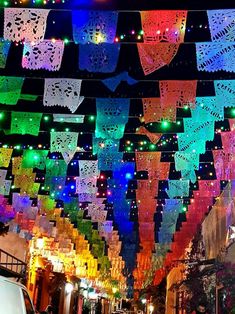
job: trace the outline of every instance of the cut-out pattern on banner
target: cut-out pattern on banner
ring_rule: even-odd
[[[59,176],[61,177],[66,176],[67,168],[67,167],[66,163],[62,160],[46,159],[46,175],[49,177],[55,177]]]
[[[90,216],[92,221],[95,222],[102,223],[106,221],[107,211],[104,210],[105,206],[105,204],[94,203],[92,204],[88,204],[88,216]]]
[[[136,167],[137,171],[149,171],[157,168],[160,162],[161,156],[161,152],[136,152],[135,157],[136,155]]]
[[[164,244],[171,243],[172,241],[172,237],[174,233],[176,228],[176,224],[178,217],[179,213],[182,212],[182,203],[180,200],[172,199],[166,199],[162,217],[162,221],[160,229],[158,235],[159,242],[160,244]]]
[[[23,54],[22,61],[22,67],[28,69],[34,70],[43,69],[51,71],[57,71],[60,69],[64,50],[64,41],[58,40],[55,42],[45,40],[41,42],[34,45],[28,42],[24,44]]]
[[[206,146],[206,142],[203,138],[203,136],[205,135],[201,134],[201,138],[195,137],[195,134],[190,135],[185,132],[181,134],[181,133],[177,135],[178,139],[178,143],[179,149],[180,151],[190,153],[190,152],[194,153],[196,152],[200,154],[204,154],[205,152]],[[206,134],[207,129],[205,129],[204,134]],[[196,130],[198,125],[196,126]]]
[[[11,43],[7,41],[4,41],[1,37],[0,40],[0,68],[5,68],[8,54],[10,47]]]
[[[52,78],[54,79],[46,78],[44,86],[44,93],[43,102],[44,106],[56,106],[67,107],[73,114],[84,100],[84,96],[80,96],[82,80],[74,79],[68,79]]]
[[[84,178],[91,177],[95,177],[99,176],[98,163],[97,161],[83,160],[79,160],[79,171],[80,177]]]
[[[61,152],[61,153],[70,151],[75,153],[76,149],[77,149],[78,133],[76,132],[51,132],[50,147],[50,151],[53,152]]]
[[[137,194],[136,199],[138,200],[142,198],[143,200],[146,196],[146,192],[148,194],[150,198],[155,199],[158,193],[158,185],[159,181],[158,180],[153,178],[154,179],[148,180],[138,180],[137,183],[138,188],[137,188],[136,192]],[[151,208],[150,206],[149,208]],[[151,171],[150,172],[151,174]]]
[[[214,138],[214,126],[215,122],[212,118],[212,120],[206,120],[198,121],[197,119],[189,118],[184,118],[184,133],[180,133],[176,136],[178,136],[178,140],[179,150],[184,152],[191,153],[189,152],[196,153],[205,153],[205,147],[206,141],[212,141]]]
[[[119,140],[115,139],[109,139],[111,138],[105,139],[96,138],[94,135],[93,137],[93,144],[92,149],[93,147],[93,153],[94,155],[97,154],[104,152],[105,153],[118,152],[119,148]]]
[[[235,103],[235,80],[223,80],[217,81],[215,80],[214,82],[215,90],[217,101],[218,102],[225,107],[234,107]]]
[[[212,41],[229,42],[235,42],[235,22],[234,24],[235,16],[235,12],[234,8],[229,10],[211,10],[207,11],[208,18],[209,22],[209,27]]]
[[[7,170],[5,170],[1,169],[0,172],[0,183],[4,183],[3,182],[5,179],[7,174]]]
[[[148,171],[148,174],[149,180],[155,179],[153,180],[166,180],[168,179],[169,169],[170,164],[167,162],[162,162],[160,161],[161,157],[161,152],[137,152],[135,153],[136,161],[136,167],[137,171]]]
[[[235,161],[234,154],[235,140],[234,131],[231,132],[225,133],[223,134],[225,134],[222,138],[223,145],[225,145],[225,150],[213,150],[214,168],[215,166],[217,180],[231,180],[235,179]]]
[[[116,168],[122,160],[123,158],[123,152],[118,152],[119,148],[119,140],[110,138],[105,139],[95,138],[95,136],[93,136],[93,154],[97,154],[98,164],[98,168],[101,170],[115,170]]]
[[[12,158],[12,173],[13,175],[20,174],[24,174],[28,175],[29,173],[29,176],[32,172],[32,168],[26,169],[22,168],[22,160],[23,160],[22,156],[18,156],[20,157],[16,157]]]
[[[200,154],[196,153],[177,152],[176,152],[174,156],[175,160],[175,167],[176,171],[188,170],[195,169],[193,170],[198,170],[199,166],[199,155]]]
[[[114,43],[116,33],[116,29],[118,16],[118,12],[112,11],[96,11],[78,10],[76,11],[72,11],[73,31],[73,38],[76,43],[83,44],[92,43],[96,44],[103,43]]]
[[[228,119],[229,121],[229,126],[231,131],[234,131],[235,127],[235,119]]]
[[[214,138],[214,121],[202,121],[196,122],[198,121],[191,118],[184,118],[184,122],[185,132],[186,134],[190,134],[191,139],[195,142],[199,140],[206,141],[212,141]],[[180,148],[180,150],[184,150],[186,149]]]
[[[222,132],[221,134],[221,138],[223,146],[223,149],[225,153],[231,153],[232,155],[235,154],[235,130],[228,132]],[[233,156],[230,157],[233,159]],[[235,160],[235,157],[234,158]]]
[[[20,188],[20,194],[31,194],[33,191],[34,187],[34,183],[36,175],[36,173],[32,173],[31,175],[15,175],[14,178],[14,185],[16,188]]]
[[[235,161],[233,157],[233,154],[229,152],[225,152],[220,150],[213,150],[213,154],[214,164],[216,175],[217,180],[234,180],[235,178]]]
[[[10,105],[16,105],[20,97],[22,86],[23,86],[24,78],[18,77],[10,77],[0,76],[0,103]]]
[[[120,44],[87,44],[79,46],[79,70],[86,70],[89,72],[94,72],[111,73],[115,71],[118,61],[120,48]]]
[[[192,169],[185,169],[181,170],[181,178],[184,180],[188,180],[192,182],[193,183],[195,183],[197,180],[196,174],[194,170],[195,169],[190,168]]]
[[[196,107],[192,110],[191,111],[192,115],[192,119],[195,121],[207,122],[208,121],[219,121],[224,120],[224,98],[223,100],[218,98],[219,97],[197,97],[196,100]]]
[[[159,83],[160,95],[160,102],[162,107],[175,107],[180,108],[186,106],[190,108],[194,108],[195,106],[196,94],[197,85],[197,81],[178,81],[173,80],[169,81],[160,81]]]
[[[145,123],[157,122],[161,122],[163,120],[171,121],[175,121],[176,117],[176,107],[174,106],[168,105],[167,103],[163,102],[161,104],[160,98],[143,98],[142,100],[143,104],[143,108],[144,116]]]
[[[76,177],[76,193],[81,194],[87,193],[88,194],[95,194],[97,192],[96,183],[97,180],[96,177],[86,178],[82,178],[78,177],[77,179]]]
[[[43,170],[45,167],[46,158],[48,154],[48,150],[24,150],[23,153],[22,168],[37,168]]]
[[[46,23],[49,10],[42,9],[14,8],[4,8],[4,39],[12,41],[17,42],[25,40],[31,42],[38,42],[44,39],[44,36],[46,27]]]
[[[139,56],[142,68],[145,75],[148,75],[166,65],[169,65],[170,63],[176,55],[178,51],[179,47],[179,44],[166,43],[148,44],[143,43],[139,43],[137,44]]]
[[[183,42],[184,38],[186,23],[187,15],[187,11],[163,10],[159,10],[157,11],[141,11],[141,16],[142,28],[144,32],[143,36],[144,38],[144,42],[162,42],[160,41],[175,43]]]
[[[168,183],[169,189],[165,191],[168,195],[170,199],[172,199],[176,197],[188,197],[189,195],[189,180],[169,180]]]
[[[2,184],[0,188],[0,193],[5,196],[7,196],[11,193],[10,192],[12,181],[10,180],[4,180],[3,182],[3,186]]]
[[[20,134],[24,135],[25,134],[29,134],[34,136],[38,136],[40,128],[41,119],[42,117],[42,113],[22,112],[12,112],[11,115],[11,126],[10,133],[13,134]]]
[[[125,126],[128,120],[129,114],[130,99],[106,98],[101,98],[96,100],[97,115],[96,124],[95,137],[119,139],[123,137]]]
[[[229,72],[235,72],[235,43],[208,42],[209,43],[196,43],[197,70],[202,71],[213,72],[222,70]]]
[[[220,181],[218,180],[200,180],[198,181],[200,193],[201,198],[202,197],[217,197],[220,193]]]
[[[99,154],[98,165],[99,169],[102,170],[106,171],[111,170],[115,170],[119,168],[120,166],[120,164],[123,160],[123,152],[113,152],[115,153],[110,152],[110,153],[103,152]]]

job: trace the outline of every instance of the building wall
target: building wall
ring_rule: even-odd
[[[174,285],[182,281],[183,279],[183,277],[184,265],[182,264],[177,267],[174,267],[169,273],[167,277],[167,286],[166,305],[166,309],[165,313],[168,314],[174,314],[175,312],[175,306],[176,296],[175,291],[173,288]]]
[[[228,184],[228,185],[219,197],[218,197],[216,202],[202,224],[202,231],[203,241],[205,245],[206,255],[206,259],[216,258],[227,245],[227,233],[229,226],[235,224],[235,204],[234,200],[235,190],[235,182],[233,181]]]
[[[18,234],[12,232],[8,232],[8,234],[4,236],[0,236],[0,249],[1,249],[7,252],[17,258],[23,261],[26,261],[27,252],[27,248],[28,246],[26,240],[22,238],[20,238]]]
[[[226,263],[227,262],[235,263],[235,243],[234,243],[228,248],[227,253],[225,259]]]

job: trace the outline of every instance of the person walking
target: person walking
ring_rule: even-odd
[[[196,311],[195,309],[191,314],[201,314],[201,313],[205,314],[209,314],[209,312],[208,312],[205,304],[201,302],[200,301],[196,307]]]

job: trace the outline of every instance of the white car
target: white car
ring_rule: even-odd
[[[3,314],[35,314],[36,312],[34,308],[30,297],[27,291],[26,287],[21,284],[14,281],[8,279],[4,277],[0,276],[0,313]]]

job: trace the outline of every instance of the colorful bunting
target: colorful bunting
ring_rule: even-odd
[[[6,148],[0,148],[0,167],[6,167],[6,169],[9,165],[11,158],[13,150],[14,149]]]
[[[15,8],[4,8],[4,39],[15,42],[23,41],[23,40],[36,43],[44,39],[44,36],[46,28],[46,23],[47,17],[49,13],[49,10],[41,9],[16,8]]]
[[[11,126],[10,133],[13,134],[20,134],[24,135],[25,134],[29,134],[37,137],[40,129],[40,125],[42,114],[42,113],[22,112],[12,112],[11,117]]]
[[[46,80],[45,78],[44,93],[43,102],[44,106],[57,106],[66,107],[73,113],[75,112],[83,101],[85,97],[80,96],[82,80],[72,79],[61,79],[57,78],[55,79],[51,79],[47,78]]]
[[[79,160],[79,171],[80,177],[84,178],[91,177],[95,177],[99,176],[98,163],[97,161],[85,160]]]
[[[166,65],[169,65],[178,52],[179,44],[167,43],[148,44],[142,43],[137,43],[137,46],[140,60],[143,71],[145,75],[148,75],[152,73]]]
[[[195,106],[196,94],[197,85],[197,81],[178,81],[172,80],[170,81],[160,81],[159,83],[160,95],[160,99],[161,107],[165,107],[163,108],[169,107],[174,108],[174,107],[178,108],[185,107],[194,108]]]
[[[235,72],[235,64],[234,60],[235,56],[235,44],[232,43],[216,42],[206,43],[196,43],[197,70],[202,71],[213,72],[222,70],[223,71],[231,72]]]
[[[120,46],[119,44],[102,44],[95,45],[97,44],[87,44],[79,46],[79,70],[86,70],[89,72],[94,72],[111,73],[115,71],[117,64],[119,56]]]
[[[22,61],[22,67],[27,69],[34,70],[43,69],[51,71],[57,71],[60,69],[64,50],[64,41],[58,40],[54,42],[44,40],[44,41],[32,45],[31,43],[27,42],[24,45]]]
[[[162,42],[179,43],[184,41],[185,27],[186,27],[187,11],[159,10],[160,11],[141,11],[141,19],[143,32],[144,42]]]
[[[8,54],[11,44],[10,42],[6,41],[4,41],[1,37],[0,40],[0,68],[5,68]]]
[[[170,199],[172,199],[176,197],[188,197],[189,195],[189,180],[169,180],[168,183],[169,189],[166,191]]]
[[[143,110],[132,106],[138,102],[131,101],[119,85],[123,81],[130,85],[138,83],[128,73],[138,74],[139,69],[131,68],[123,73],[118,64],[118,74],[107,78],[102,74],[99,80],[110,90],[105,98],[97,98],[86,93],[90,87],[80,79],[64,78],[45,78],[43,105],[47,107],[60,106],[61,113],[47,108],[48,115],[34,112],[14,112],[6,110],[0,115],[3,130],[11,124],[10,132],[5,130],[6,134],[20,134],[15,137],[7,136],[0,149],[0,195],[0,221],[7,222],[12,219],[10,230],[29,240],[33,236],[31,250],[51,263],[53,271],[64,272],[67,277],[76,276],[90,280],[98,287],[102,283],[102,290],[111,291],[114,286],[132,298],[134,291],[147,288],[153,283],[158,285],[175,261],[181,258],[209,209],[214,203],[226,181],[235,179],[235,164],[234,160],[235,142],[234,119],[226,119],[233,116],[233,110],[235,99],[235,89],[233,79],[217,80],[211,82],[167,80],[159,80],[159,89],[152,87],[146,95],[141,89],[133,97],[142,97]],[[115,38],[118,12],[106,11],[81,11],[73,11],[73,38],[79,45],[79,69],[91,72],[86,80],[95,80],[94,73],[112,73],[117,67],[120,49],[119,38]],[[65,44],[71,40],[44,39],[48,10],[20,9],[5,9],[4,36],[15,42],[22,41],[24,47],[22,63],[23,68],[56,71],[60,69]],[[179,46],[184,40],[187,11],[141,11],[142,30],[138,36],[138,50],[143,72],[147,75],[170,63],[178,51]],[[234,71],[234,22],[234,10],[207,11],[212,42],[196,43],[197,65],[199,71]],[[21,95],[23,77],[2,77],[0,79],[0,104],[16,105],[19,99],[33,101],[32,97]],[[0,66],[4,68],[10,44],[3,40],[0,44]],[[85,96],[96,100],[96,113],[83,105],[79,108],[85,97],[79,95],[84,86]],[[41,122],[42,128],[37,142],[17,142],[25,134],[38,136]],[[41,100],[42,92],[38,83],[34,96]],[[50,151],[44,139],[50,129]],[[117,98],[108,97],[120,88]],[[43,243],[43,249],[37,248],[38,239]],[[12,49],[19,49],[12,45],[9,61],[12,58]],[[74,114],[79,109],[86,115]],[[226,224],[231,223],[231,217],[226,217]],[[72,114],[66,114],[64,108],[68,108]],[[162,215],[161,224],[155,219]],[[63,123],[70,124],[71,132]],[[55,122],[55,128],[51,128],[50,122]],[[186,220],[182,222],[182,211]],[[191,36],[188,28],[187,39]],[[20,25],[16,30],[18,18]],[[168,134],[160,133],[164,129]],[[77,136],[81,129],[81,138]]]
[[[95,136],[98,138],[106,138],[119,139],[123,137],[125,127],[125,123],[128,121],[130,101],[129,99],[123,99],[113,98],[107,99],[101,98],[96,100],[97,114],[96,125]]]
[[[64,160],[46,159],[46,175],[50,177],[57,177],[62,176],[60,177],[66,176],[67,169],[67,165]]]
[[[183,151],[179,152],[176,152],[174,156],[175,160],[175,167],[176,171],[189,170],[198,170],[199,164],[199,154],[197,153],[187,153]]]
[[[42,170],[45,168],[46,158],[48,154],[48,150],[24,150],[23,153],[22,168],[37,168]]]
[[[0,79],[0,103],[5,104],[12,105],[16,105],[20,97],[22,87],[24,80],[24,78],[18,77],[9,77],[1,76]]]
[[[116,32],[117,21],[118,17],[118,13],[114,11],[92,11],[79,10],[75,11],[72,11],[73,31],[73,37],[75,42],[81,44],[94,43],[92,44],[109,43],[114,43]]]
[[[196,108],[192,110],[192,117],[195,121],[199,121],[204,122],[211,120],[212,121],[219,121],[224,120],[224,109],[225,105],[223,100],[222,102],[222,99],[217,96],[218,97],[197,97],[196,102]]]
[[[234,8],[229,10],[211,10],[207,11],[208,18],[209,22],[209,27],[212,41],[225,42],[234,42],[235,40],[235,27],[234,22],[235,16],[235,12]]]
[[[235,103],[235,81],[233,80],[219,80],[221,81],[215,80],[214,83],[216,96],[216,100],[221,106],[228,107],[233,107]]]
[[[51,132],[50,135],[51,135],[50,144],[50,151],[53,152],[62,152],[60,153],[67,152],[75,153],[75,152],[77,148],[78,134],[79,133],[73,132]]]
[[[161,102],[159,98],[144,98],[142,99],[143,105],[144,119],[145,123],[158,122],[163,121],[161,120],[171,121],[175,121],[176,117],[176,106],[172,106],[172,105],[165,102]]]
[[[11,184],[12,184],[12,180],[3,180],[3,181],[0,187],[0,194],[7,196],[10,194]]]

